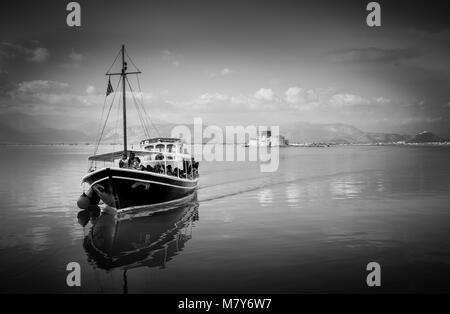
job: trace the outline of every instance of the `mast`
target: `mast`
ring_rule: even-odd
[[[125,49],[123,43],[122,46],[122,70],[121,75],[122,79],[123,99],[123,130],[124,150],[123,148],[125,155],[127,152],[127,129],[126,108],[126,84],[125,86],[127,63],[126,65],[125,58]]]
[[[127,125],[126,104],[126,80],[127,74],[141,74],[141,72],[139,71],[127,72],[127,63],[125,60],[125,53],[126,55],[124,43],[123,45],[122,43],[121,49],[122,63],[122,67],[121,72],[117,73],[110,73],[109,71],[105,74],[108,76],[120,75],[122,80],[123,112],[123,128],[124,148],[123,146],[124,153],[127,153]]]

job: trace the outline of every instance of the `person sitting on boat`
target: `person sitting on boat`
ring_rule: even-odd
[[[166,172],[167,175],[173,175],[172,168],[172,166],[171,165],[167,165]]]
[[[193,166],[193,170],[194,178],[197,178],[199,176],[198,172],[199,162],[196,162],[194,159],[193,162],[194,160]]]
[[[123,153],[121,160],[119,162],[119,168],[127,168],[128,166],[127,154],[125,153]]]
[[[186,173],[189,177],[190,176],[192,175],[192,164],[191,162],[187,162],[187,166]]]
[[[141,166],[141,161],[139,157],[135,157],[134,160],[132,167],[135,169],[141,170],[145,170],[145,168],[142,164]]]
[[[150,172],[154,172],[155,170],[149,163],[146,168],[146,170]]]
[[[128,162],[128,168],[133,168],[133,167],[135,160],[135,154],[132,152],[130,152]]]

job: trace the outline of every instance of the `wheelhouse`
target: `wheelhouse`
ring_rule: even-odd
[[[177,138],[151,138],[153,139],[148,139],[140,141],[140,147],[145,150],[153,152],[164,153],[187,153],[186,149],[183,144],[182,140]]]

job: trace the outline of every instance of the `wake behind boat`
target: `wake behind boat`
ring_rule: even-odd
[[[107,117],[97,144],[94,155],[89,157],[90,166],[88,174],[82,178],[82,183],[87,183],[90,187],[87,193],[83,193],[78,202],[78,206],[83,209],[96,204],[101,200],[107,205],[116,209],[121,212],[163,204],[180,204],[191,199],[196,190],[198,183],[198,162],[188,153],[181,139],[160,137],[144,139],[140,143],[140,148],[136,150],[127,148],[127,129],[126,88],[125,81],[129,84],[132,93],[132,88],[127,78],[130,74],[140,74],[140,71],[127,72],[127,62],[125,62],[125,48],[122,44],[121,52],[122,58],[122,69],[120,73],[106,73],[110,77],[118,74],[122,83],[123,127],[123,150],[97,154],[98,149],[108,117]],[[106,97],[114,92],[109,79]],[[149,135],[148,130],[143,123],[144,134]],[[146,109],[140,111],[137,105],[139,115]],[[142,123],[146,117],[140,117]]]

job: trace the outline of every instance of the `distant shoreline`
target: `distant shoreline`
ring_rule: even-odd
[[[450,142],[425,142],[423,143],[294,143],[287,145],[277,147],[284,148],[290,147],[301,148],[322,148],[337,146],[450,146]],[[95,143],[0,143],[0,146],[95,146]],[[240,146],[245,143],[222,143],[222,145],[231,145]],[[102,144],[99,146],[120,146],[124,144],[119,143],[117,144]],[[195,145],[214,145],[217,143],[195,143]],[[136,146],[140,146],[137,144],[129,147]]]

